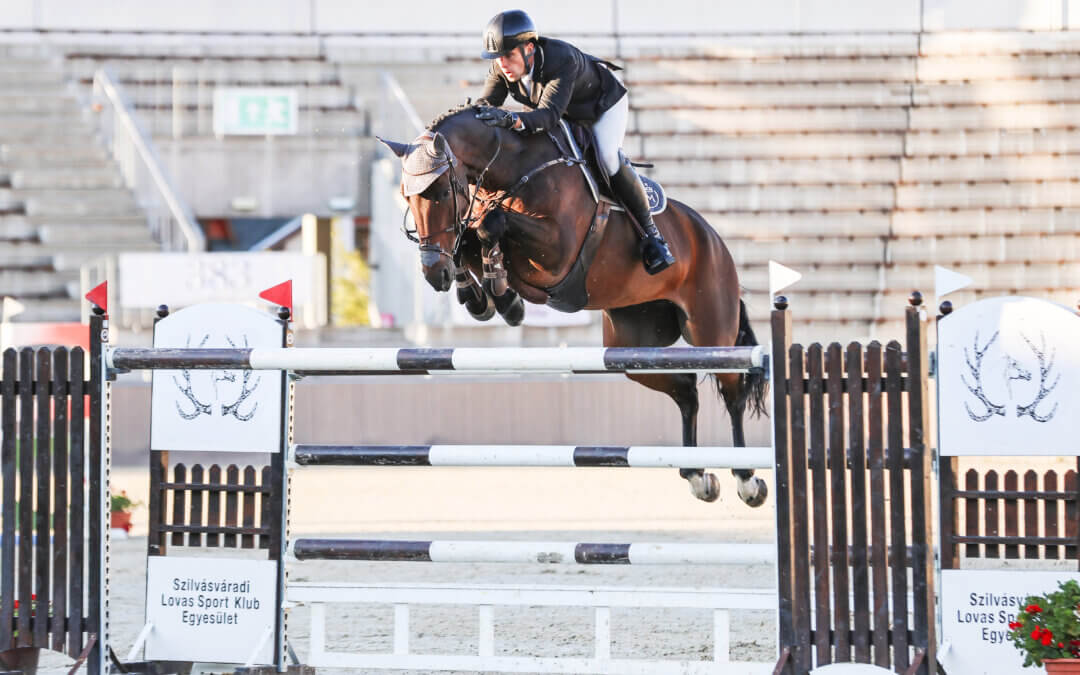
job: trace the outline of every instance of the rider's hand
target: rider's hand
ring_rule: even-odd
[[[518,119],[517,115],[509,111],[497,108],[489,107],[481,110],[475,115],[476,119],[483,121],[486,125],[490,126],[506,128],[510,129],[516,127],[518,123]]]

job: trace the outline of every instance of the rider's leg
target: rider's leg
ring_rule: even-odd
[[[655,274],[674,264],[674,259],[666,243],[656,227],[649,209],[648,200],[644,187],[629,161],[622,156],[620,149],[625,133],[628,114],[628,96],[624,95],[615,105],[600,116],[593,126],[594,133],[598,147],[598,154],[605,169],[611,177],[611,183],[617,198],[640,224],[645,233],[641,243],[643,263],[649,274]]]

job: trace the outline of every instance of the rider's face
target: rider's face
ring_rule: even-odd
[[[515,48],[510,52],[496,58],[500,69],[505,77],[511,82],[515,82],[519,80],[526,74],[528,69],[525,58],[523,58],[521,50]],[[524,47],[526,55],[531,56],[534,48],[531,43]]]

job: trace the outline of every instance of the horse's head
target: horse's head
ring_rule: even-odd
[[[401,193],[406,199],[415,224],[415,236],[407,230],[406,234],[419,243],[424,276],[435,290],[444,292],[450,289],[454,274],[456,249],[465,230],[470,200],[466,173],[444,136],[437,132],[427,131],[408,144],[379,139],[403,161]]]

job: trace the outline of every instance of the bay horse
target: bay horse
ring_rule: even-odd
[[[654,218],[678,261],[657,276],[648,276],[640,260],[635,222],[624,212],[606,209],[594,196],[580,166],[563,151],[555,134],[524,134],[485,125],[474,117],[476,108],[467,104],[438,117],[419,138],[408,144],[381,139],[403,162],[402,190],[416,227],[405,232],[419,244],[424,277],[437,292],[448,292],[456,279],[458,299],[479,320],[491,319],[496,309],[510,325],[519,325],[524,315],[523,299],[569,311],[583,308],[603,310],[603,345],[623,347],[665,347],[681,337],[695,346],[750,346],[758,344],[747,316],[732,255],[718,234],[693,208],[672,199]],[[714,382],[730,416],[734,446],[745,447],[743,417],[748,405],[755,415],[765,411],[766,375],[757,369],[748,373],[716,373]],[[672,398],[681,412],[683,445],[697,445],[698,387],[695,373],[627,374],[630,379]],[[755,507],[766,501],[767,485],[750,470],[733,469],[740,499]],[[719,495],[719,480],[700,468],[679,469],[696,498],[713,502]],[[578,289],[567,290],[576,278]]]

